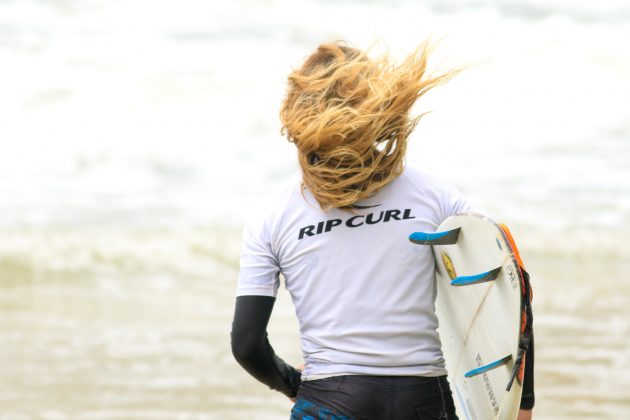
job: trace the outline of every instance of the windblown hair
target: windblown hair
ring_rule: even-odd
[[[373,195],[402,173],[408,137],[424,114],[411,118],[410,111],[416,100],[431,89],[445,82],[454,75],[454,71],[431,77],[426,75],[429,48],[424,44],[397,66],[385,55],[373,61],[366,53],[341,43],[321,44],[316,51],[306,59],[302,66],[289,75],[287,93],[280,112],[282,131],[297,147],[303,186],[309,189],[322,208],[350,208],[355,202]]]

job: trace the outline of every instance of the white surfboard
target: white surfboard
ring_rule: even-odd
[[[518,356],[522,314],[521,301],[522,275],[518,265],[518,261],[509,239],[501,227],[487,217],[474,214],[452,216],[442,223],[434,234],[415,233],[409,237],[414,242],[432,245],[436,261],[437,289],[436,310],[439,320],[439,332],[458,417],[466,420],[516,419],[519,410],[522,387],[518,380],[512,380],[514,365]]]

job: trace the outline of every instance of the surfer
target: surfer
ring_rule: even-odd
[[[409,246],[408,232],[434,230],[446,217],[471,210],[469,204],[455,188],[428,174],[404,165],[407,140],[421,117],[409,114],[416,100],[431,89],[449,80],[455,72],[433,75],[427,73],[428,48],[422,47],[395,66],[386,55],[376,59],[343,43],[323,44],[289,75],[287,92],[281,110],[282,131],[296,147],[302,177],[273,201],[273,205],[245,227],[231,339],[233,355],[245,370],[270,388],[282,392],[294,402],[290,419],[334,418],[339,419],[457,419],[442,354],[435,311],[434,261],[430,248]],[[281,273],[294,304],[300,327],[301,346],[305,364],[302,372],[277,357],[267,338],[266,330],[280,283]]]

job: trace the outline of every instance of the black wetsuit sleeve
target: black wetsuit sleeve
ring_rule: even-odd
[[[275,355],[274,351],[269,342],[266,330],[276,298],[265,296],[239,296],[236,300],[236,304],[231,336],[231,346],[234,357],[241,366],[256,379],[271,388],[278,391],[291,398],[296,396],[301,380],[301,373]]]
[[[534,334],[532,334],[526,354],[522,394],[520,406],[521,409],[530,410],[534,407],[535,402],[534,385]]]

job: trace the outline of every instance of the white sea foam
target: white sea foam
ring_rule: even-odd
[[[626,104],[630,91],[630,55],[624,41],[630,38],[629,8],[626,2],[512,0],[508,2],[340,2],[202,2],[190,0],[176,7],[143,1],[102,3],[7,1],[0,4],[0,55],[3,65],[1,110],[3,114],[3,152],[0,156],[0,222],[2,226],[80,224],[113,219],[123,226],[139,220],[161,226],[167,219],[175,223],[242,223],[261,197],[296,169],[293,147],[280,138],[277,114],[287,73],[320,41],[345,38],[365,47],[380,39],[400,55],[429,35],[443,39],[435,57],[445,65],[472,65],[460,77],[419,103],[418,111],[432,110],[412,138],[408,164],[424,167],[447,177],[462,188],[479,209],[509,223],[523,225],[524,241],[536,249],[578,242],[580,249],[592,249],[592,234],[603,238],[607,252],[623,247],[630,214],[630,112]]]

